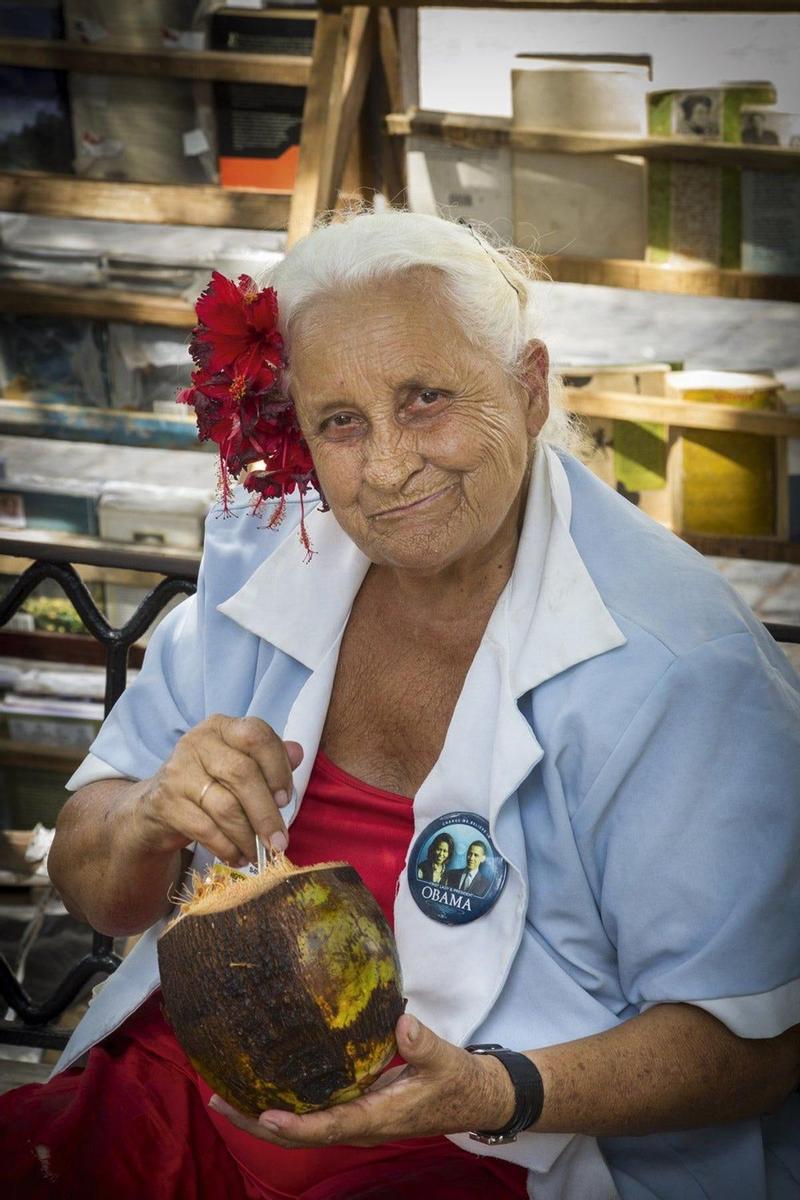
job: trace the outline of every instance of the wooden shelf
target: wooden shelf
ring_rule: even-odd
[[[181,297],[108,288],[68,286],[3,277],[0,281],[0,312],[25,315],[41,315],[112,320],[149,324],[157,324],[188,329],[193,327],[196,318],[193,307]]]
[[[255,190],[231,190],[209,185],[172,185],[138,182],[99,181],[42,172],[0,172],[0,210],[61,218],[85,218],[103,220],[245,228],[250,229],[284,229],[288,226],[291,192],[271,192]]]
[[[76,570],[81,579],[87,584],[100,583],[121,586],[151,589],[161,582],[162,576],[156,573],[126,569],[76,564]],[[36,560],[32,557],[27,558],[0,552],[0,575],[19,575]],[[5,531],[0,526],[0,540]]]
[[[127,571],[138,570],[195,579],[198,573],[201,551],[165,546],[157,546],[107,540],[101,538],[39,529],[14,530],[0,528],[0,554],[25,558],[93,565],[105,568],[117,568]],[[67,636],[42,634],[41,636]]]
[[[208,445],[198,442],[196,424],[185,416],[99,408],[75,405],[0,398],[0,434],[56,438],[60,440],[98,442],[103,444],[152,447],[166,449],[208,451]]]
[[[106,48],[46,39],[3,37],[0,41],[0,63],[17,67],[40,68],[95,73],[102,75],[123,75],[149,78],[176,79],[272,84],[306,87],[309,81],[311,58],[307,57],[221,51],[159,51]]]
[[[676,427],[745,433],[766,436],[800,438],[800,417],[779,411],[746,409],[728,405],[691,401],[585,388],[567,387],[565,391],[565,403],[568,410],[582,416],[641,422],[654,422]]]
[[[583,131],[565,131],[550,127],[514,126],[509,118],[413,109],[407,112],[387,114],[387,130],[391,136],[421,135],[439,138],[450,144],[473,148],[493,148],[507,145],[515,149],[573,155],[631,155],[652,159],[677,159],[759,169],[800,172],[800,151],[778,147],[713,142],[699,139],[675,137],[635,137]]]
[[[800,301],[800,276],[785,276],[754,274],[711,267],[681,268],[635,260],[615,259],[596,259],[559,255],[544,256],[543,260],[548,276],[556,281],[676,294],[741,299],[759,299],[796,302]]]
[[[393,0],[393,7],[422,8],[426,7],[447,8],[466,8],[569,11],[662,12],[754,13],[758,15],[769,13],[792,13],[800,11],[800,0],[426,0]],[[324,11],[337,11],[342,5],[334,0],[319,0],[319,7]],[[382,7],[385,0],[359,0],[363,5],[370,8]]]

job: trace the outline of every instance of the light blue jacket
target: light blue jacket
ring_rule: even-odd
[[[727,584],[698,554],[621,499],[570,456],[539,445],[514,572],[493,613],[458,700],[440,758],[414,799],[415,836],[442,813],[468,809],[487,817],[495,843],[510,865],[506,886],[488,915],[465,925],[442,925],[416,908],[403,872],[398,883],[395,922],[409,1010],[456,1044],[482,1040],[527,1050],[607,1030],[655,1004],[681,1001],[704,1007],[742,1037],[772,1037],[800,1020],[800,678]],[[240,507],[230,519],[210,515],[198,592],[167,617],[151,640],[143,670],[116,706],[70,786],[113,775],[144,779],[156,772],[182,734],[212,712],[257,715],[306,750],[294,780],[301,803],[328,707],[341,636],[368,563],[329,514],[315,510],[307,522],[317,555],[305,565],[292,517],[274,534]],[[536,1200],[796,1200],[800,1195],[800,1096],[795,1095],[777,1114],[713,1128],[630,1139],[528,1133],[493,1153],[528,1166]],[[149,932],[98,995],[65,1052],[60,1070],[113,1029],[158,985],[155,944],[160,925]],[[438,991],[436,980],[457,977],[463,985]]]

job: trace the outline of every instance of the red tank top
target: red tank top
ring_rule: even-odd
[[[412,801],[407,797],[375,788],[345,773],[320,752],[317,756],[298,817],[291,827],[288,855],[299,866],[340,859],[351,863],[377,900],[391,926],[398,877],[402,871],[413,830]],[[527,1197],[527,1170],[501,1160],[470,1155],[443,1137],[406,1140],[372,1148],[330,1147],[289,1151],[261,1141],[237,1129],[223,1117],[209,1110],[212,1119],[234,1158],[270,1200],[292,1200],[325,1181],[333,1184],[340,1175],[347,1190],[363,1179],[363,1186],[378,1181],[383,1164],[393,1176],[399,1159],[416,1154],[420,1159],[440,1161],[445,1170],[435,1189],[438,1197],[448,1197],[446,1164],[451,1163],[462,1182],[453,1188],[452,1195],[472,1195],[472,1185],[498,1200]],[[197,1081],[205,1100],[210,1099],[211,1091],[202,1079]],[[470,1183],[465,1191],[463,1180],[464,1162],[469,1164]],[[409,1197],[417,1195],[412,1183]]]

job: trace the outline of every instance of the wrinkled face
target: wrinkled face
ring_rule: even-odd
[[[468,849],[466,857],[466,864],[469,871],[476,871],[484,861],[486,856],[483,847],[476,843],[471,845]]]
[[[292,328],[290,384],[300,423],[311,450],[323,492],[341,526],[372,562],[423,573],[440,570],[471,554],[480,555],[517,517],[531,449],[531,441],[546,419],[547,354],[540,342],[535,344],[529,389],[512,380],[486,352],[467,341],[447,306],[436,271],[417,269],[394,278],[316,300],[303,311]]]

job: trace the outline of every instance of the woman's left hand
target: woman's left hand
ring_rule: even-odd
[[[459,1132],[502,1128],[513,1115],[515,1100],[513,1085],[504,1066],[492,1056],[472,1054],[440,1038],[411,1015],[404,1014],[397,1023],[396,1032],[399,1054],[408,1064],[397,1078],[383,1086],[378,1086],[354,1100],[320,1111],[300,1116],[281,1110],[268,1110],[255,1119],[244,1116],[215,1095],[210,1102],[212,1108],[226,1117],[236,1126],[265,1141],[287,1148],[316,1147],[329,1145],[372,1146],[391,1141]]]

